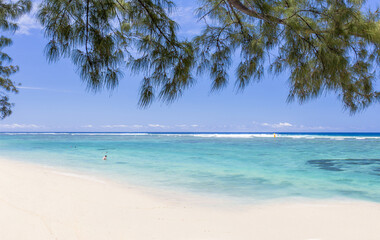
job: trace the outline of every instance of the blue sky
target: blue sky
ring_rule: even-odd
[[[105,91],[96,94],[86,91],[86,86],[81,81],[70,61],[66,59],[53,64],[48,64],[42,52],[46,43],[41,29],[32,16],[24,16],[20,21],[20,29],[13,37],[14,44],[5,50],[14,58],[14,64],[20,65],[20,71],[14,76],[14,80],[22,84],[19,95],[11,95],[11,101],[15,103],[14,112],[11,116],[0,122],[0,131],[123,131],[127,132],[144,131],[259,131],[277,132],[286,131],[304,131],[308,132],[319,131],[333,132],[346,131],[371,131],[380,132],[380,104],[373,105],[364,111],[353,116],[343,109],[341,102],[335,95],[327,94],[301,105],[296,102],[286,103],[288,92],[287,73],[275,77],[267,73],[261,82],[252,84],[243,93],[235,94],[233,74],[227,88],[219,92],[210,92],[211,82],[207,76],[196,77],[197,84],[183,94],[182,98],[170,105],[157,102],[147,109],[140,109],[137,104],[141,76],[132,75],[126,70],[118,88],[112,92]],[[173,17],[180,23],[182,36],[189,37],[200,31],[201,27],[192,14],[196,6],[193,1],[177,1],[178,13]],[[377,6],[376,0],[367,3],[372,7]]]

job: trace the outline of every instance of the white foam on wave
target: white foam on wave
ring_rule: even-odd
[[[324,139],[335,140],[340,141],[348,139],[356,139],[360,140],[371,139],[380,139],[380,137],[376,136],[365,136],[361,137],[353,136],[339,136],[317,135],[303,135],[283,134],[276,134],[276,138],[281,138],[302,139]],[[191,136],[197,137],[212,138],[274,138],[274,134],[236,134],[223,133],[219,134],[191,134]],[[190,134],[182,134],[184,135],[188,135]]]
[[[6,135],[61,135],[84,136],[149,136],[160,136],[183,137],[190,136],[190,137],[213,138],[274,138],[273,133],[24,133],[18,132],[20,133],[0,133]],[[276,134],[276,138],[281,138],[304,139],[323,139],[336,140],[340,141],[348,139],[364,140],[371,139],[380,139],[380,136],[348,136],[350,135],[341,136],[337,135],[333,136],[329,135],[305,134],[280,134]]]
[[[318,136],[315,138],[322,138],[320,139],[326,138],[324,139],[339,140],[354,139],[358,140],[375,139],[380,139],[380,137],[372,136],[359,137],[355,136]]]
[[[360,140],[371,139],[380,139],[380,137],[374,136],[365,136],[361,137],[353,136],[338,136],[320,135],[297,135],[283,134],[279,134],[275,136],[278,137],[286,138],[301,139],[322,139],[337,140],[339,141],[349,139],[356,139]]]
[[[286,138],[301,139],[313,139],[318,138],[317,136],[307,135],[284,135],[280,134],[276,136],[279,137]]]
[[[71,135],[88,136],[141,136],[150,135],[147,133],[71,133]]]
[[[16,132],[12,133],[3,133],[1,134],[8,135],[68,135],[71,133],[56,133],[48,132],[44,133],[42,132],[38,133],[26,132],[25,133],[21,132]]]
[[[271,137],[272,138],[274,137],[273,134],[193,134],[191,135],[197,137],[214,138],[251,138],[258,137],[267,138]]]
[[[334,137],[336,138],[331,138],[329,139],[341,141],[349,138],[339,137]]]
[[[354,138],[360,140],[369,139],[380,139],[380,137],[377,137],[374,136],[370,137],[356,137]]]

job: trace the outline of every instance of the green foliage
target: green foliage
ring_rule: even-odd
[[[113,89],[118,83],[124,66],[129,67],[133,73],[143,75],[140,96],[140,106],[147,106],[156,98],[170,103],[182,94],[184,90],[194,83],[193,70],[197,69],[198,74],[209,72],[212,82],[212,90],[222,89],[231,77],[227,75],[234,56],[239,53],[240,59],[236,69],[236,85],[239,90],[246,88],[250,83],[261,79],[268,70],[271,74],[290,73],[289,82],[290,87],[289,100],[297,99],[303,102],[326,92],[333,92],[340,96],[346,108],[353,112],[362,109],[380,99],[380,95],[373,86],[376,78],[375,70],[380,62],[380,33],[379,12],[362,12],[363,0],[202,0],[198,12],[200,20],[205,21],[207,25],[202,33],[191,41],[179,40],[177,33],[177,24],[169,17],[175,6],[170,0],[84,0],[44,0],[40,6],[38,16],[50,41],[45,51],[49,61],[55,61],[62,57],[71,57],[81,77],[88,85],[89,89],[98,90],[104,88]]]
[[[11,75],[18,71],[18,66],[8,65],[12,60],[10,56],[3,52],[4,48],[12,44],[12,40],[10,38],[0,35],[0,119],[3,119],[11,114],[11,107],[14,105],[9,102],[9,98],[6,94],[6,92],[10,92],[17,93],[18,91],[14,83],[10,78]],[[17,25],[14,21],[23,14],[30,11],[31,5],[31,1],[27,0],[22,0],[15,2],[0,0],[0,30],[13,32],[17,29]]]
[[[113,89],[117,85],[121,75],[123,66],[128,66],[133,72],[138,74],[143,71],[144,78],[141,88],[140,105],[145,106],[150,104],[156,95],[162,100],[170,102],[180,95],[182,91],[192,83],[191,72],[193,65],[193,51],[191,43],[178,41],[176,34],[177,24],[167,16],[173,7],[173,2],[165,0],[134,0],[130,1],[118,0],[105,0],[101,1],[91,0],[84,1],[74,0],[44,0],[40,6],[38,17],[41,23],[45,28],[45,34],[50,40],[45,52],[49,61],[55,61],[62,57],[71,57],[81,77],[91,90],[99,90],[103,88]]]
[[[226,73],[231,61],[232,53],[240,53],[240,62],[236,70],[236,84],[239,90],[245,88],[250,82],[261,80],[266,69],[275,74],[290,72],[289,83],[290,87],[289,100],[298,99],[301,103],[309,99],[316,97],[325,92],[332,91],[340,96],[345,106],[353,113],[380,99],[380,94],[372,87],[376,77],[375,69],[380,62],[380,24],[378,11],[365,13],[361,11],[363,5],[363,1],[325,0],[272,0],[268,1],[254,0],[204,0],[202,7],[198,9],[199,15],[203,17],[207,14],[210,23],[199,37],[194,38],[198,50],[197,58],[202,59],[200,67],[209,71],[214,84],[218,88],[223,87],[227,80]]]

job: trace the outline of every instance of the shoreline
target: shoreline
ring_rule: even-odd
[[[74,171],[25,162],[0,159],[0,225],[0,233],[1,239],[130,239],[138,240],[153,239],[171,240],[177,239],[234,239],[288,240],[307,239],[332,240],[377,239],[380,234],[380,203],[357,200],[288,200],[246,205],[232,205],[223,199],[217,199],[187,195],[178,196],[138,186],[117,183],[106,178],[78,173]]]
[[[337,203],[365,202],[379,204],[380,206],[380,202],[365,199],[342,197],[321,198],[303,197],[293,197],[295,196],[273,198],[252,200],[252,198],[245,198],[214,193],[210,193],[191,191],[187,191],[183,189],[157,186],[149,186],[145,184],[134,182],[130,182],[124,179],[116,178],[102,174],[98,172],[88,172],[82,169],[71,168],[67,166],[44,164],[45,163],[32,162],[25,160],[6,158],[0,157],[0,163],[4,162],[12,164],[19,164],[35,168],[55,174],[74,178],[83,179],[99,183],[115,185],[121,188],[132,189],[136,190],[142,194],[146,194],[152,197],[164,199],[168,199],[169,198],[178,201],[185,202],[189,204],[214,205],[212,206],[230,207],[234,208],[239,207],[244,207],[266,205],[274,205],[290,203],[300,203],[305,204],[326,202]]]

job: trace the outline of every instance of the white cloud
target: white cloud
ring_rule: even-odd
[[[100,126],[103,128],[127,128],[131,126],[127,125],[120,124],[118,125],[106,125]]]
[[[201,31],[204,25],[204,23],[199,21],[197,16],[195,12],[197,8],[193,7],[177,7],[175,11],[170,15],[174,21],[175,21],[179,24],[180,28],[180,29],[179,33],[185,36],[191,37],[192,36],[200,34]]]
[[[22,16],[18,19],[17,23],[19,27],[17,31],[16,30],[16,34],[27,35],[29,35],[31,30],[38,30],[42,29],[42,27],[38,22],[35,16],[37,12],[40,1],[34,1],[33,3],[33,7],[30,13]]]
[[[307,126],[301,125],[300,124],[299,129],[306,130],[335,130],[334,128],[319,126]]]
[[[113,125],[103,125],[99,127],[104,128],[111,129],[115,128],[118,129],[116,128],[134,129],[134,130],[139,129],[141,130],[142,129],[156,128],[167,129],[172,127],[164,125],[158,124],[149,124],[145,125],[135,124],[131,125],[119,124],[115,124]],[[179,126],[178,124],[177,126]],[[184,126],[186,126],[185,124]]]
[[[46,91],[54,92],[67,93],[75,93],[75,92],[68,90],[51,89],[39,87],[22,86],[16,87],[19,89],[31,90]]]
[[[196,17],[194,13],[195,13],[196,8],[194,7],[178,7],[170,14],[170,18],[171,17],[178,22],[180,22],[185,23],[183,22],[189,23],[189,21],[194,19]]]
[[[134,124],[134,125],[117,124],[116,124],[114,125],[102,125],[101,128],[122,128],[137,129],[144,127],[143,125]]]
[[[18,124],[14,123],[16,124],[0,124],[0,128],[9,129],[35,129],[40,128],[42,127],[35,124]]]
[[[81,127],[85,128],[93,128],[93,125],[89,124],[90,125],[85,125]]]
[[[159,128],[165,128],[168,126],[157,124],[148,124],[148,127]]]
[[[288,122],[270,123],[265,122],[263,123],[253,121],[252,124],[259,128],[254,130],[259,131],[263,131],[268,130],[268,128],[276,129],[281,128],[283,129],[286,128],[293,131],[321,131],[325,130],[332,131],[339,131],[339,129],[326,126],[309,126],[301,124],[302,125],[293,124]]]
[[[180,125],[175,125],[175,127],[186,128],[188,128],[193,127],[191,128],[199,127],[199,125],[195,124],[188,125],[186,124],[178,124]]]
[[[279,122],[281,123],[276,123],[272,124],[268,123],[262,123],[261,126],[275,128],[291,127],[293,127],[293,124],[286,122]]]
[[[36,90],[47,90],[45,88],[35,87],[21,86],[17,87],[17,88],[21,89]]]

